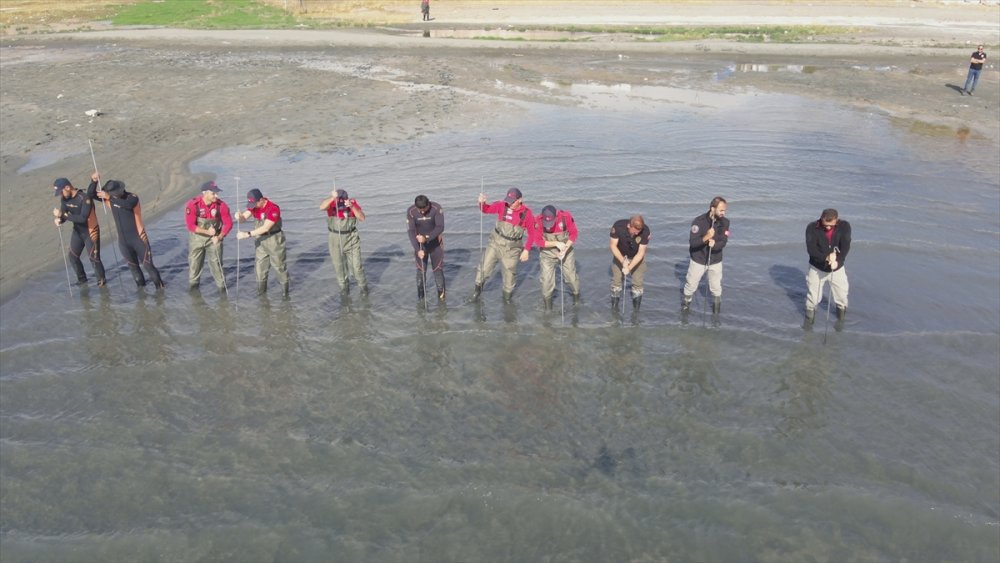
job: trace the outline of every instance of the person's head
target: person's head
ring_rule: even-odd
[[[981,52],[984,50],[984,46],[983,45],[979,45],[977,49],[980,53]]]
[[[522,202],[522,192],[517,188],[515,187],[508,190],[504,201],[509,207],[516,208],[520,206]]]
[[[837,209],[829,208],[822,211],[819,221],[820,225],[826,230],[830,230],[836,226],[839,220]]]
[[[64,198],[69,198],[74,196],[77,190],[75,189],[67,178],[58,178],[53,182],[54,192],[54,196],[61,196]]]
[[[262,193],[259,189],[252,189],[247,192],[247,209],[253,209],[261,207],[264,205],[265,201],[264,197]]]
[[[200,190],[204,202],[209,204],[218,200],[218,192],[221,190],[214,181],[210,181],[201,185]]]
[[[542,210],[541,215],[543,226],[546,230],[552,229],[556,222],[557,211],[555,207],[551,205],[546,205]]]
[[[414,201],[415,206],[421,214],[427,214],[431,209],[430,202],[428,198],[424,195],[417,195]]]
[[[720,196],[716,196],[710,203],[710,213],[713,218],[721,218],[725,217],[727,207],[727,203],[726,199]]]
[[[643,217],[640,215],[634,215],[629,219],[628,228],[629,233],[631,236],[635,236],[641,233],[645,226]]]
[[[112,197],[119,198],[125,198],[126,196],[125,183],[117,180],[108,180],[102,190]]]

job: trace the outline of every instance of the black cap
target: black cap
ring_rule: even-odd
[[[216,193],[220,192],[222,188],[219,188],[214,180],[213,181],[209,181],[202,184],[199,190],[200,192],[209,191]]]
[[[55,191],[55,195],[58,196],[60,195],[63,188],[67,186],[73,186],[67,178],[57,178],[53,184]]]
[[[251,209],[255,207],[258,201],[260,201],[264,197],[259,189],[252,189],[247,192],[247,209]]]
[[[505,200],[506,203],[510,204],[517,200],[522,198],[522,192],[517,188],[512,188],[508,190]]]
[[[555,224],[557,212],[555,207],[551,205],[548,205],[543,208],[541,213],[543,225],[547,229],[551,228]]]

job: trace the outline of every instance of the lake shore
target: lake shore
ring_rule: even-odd
[[[443,131],[470,130],[519,118],[526,102],[569,104],[580,102],[554,94],[546,84],[638,84],[717,92],[756,91],[780,92],[836,102],[893,118],[899,125],[944,138],[978,136],[997,146],[1000,133],[1000,82],[995,63],[989,63],[974,97],[960,95],[974,43],[998,44],[998,5],[876,3],[831,10],[801,5],[783,8],[766,3],[671,3],[669,13],[650,2],[616,6],[589,4],[562,14],[537,4],[518,4],[515,10],[448,11],[445,4],[435,4],[427,38],[419,21],[390,29],[207,31],[94,27],[96,31],[3,37],[0,64],[2,74],[0,172],[0,300],[12,299],[33,273],[62,263],[51,219],[53,178],[66,176],[83,189],[93,167],[88,139],[104,179],[121,179],[140,196],[147,220],[178,207],[207,177],[189,173],[190,160],[225,146],[248,145],[278,152],[347,151],[410,140]],[[655,43],[601,37],[575,42],[458,39],[454,31],[520,25],[591,24],[803,24],[843,25],[845,16],[864,26],[856,35],[807,43],[743,43],[725,40]],[[106,267],[114,260],[106,233],[103,252]],[[249,169],[240,187],[268,187],[256,185]],[[104,233],[113,231],[108,218],[101,215]],[[232,190],[221,195],[235,205]]]

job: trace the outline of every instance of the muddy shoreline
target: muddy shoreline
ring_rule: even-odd
[[[521,102],[570,104],[574,101],[552,95],[542,82],[658,85],[717,92],[754,91],[783,92],[837,102],[894,117],[902,125],[921,124],[930,136],[976,135],[997,145],[1000,134],[1000,83],[995,65],[984,73],[975,97],[960,96],[958,89],[965,79],[969,49],[916,46],[750,44],[710,42],[655,44],[562,44],[441,39],[420,40],[375,30],[319,32],[308,40],[298,32],[192,32],[176,30],[119,30],[11,38],[3,40],[0,160],[0,300],[10,300],[33,272],[62,263],[50,216],[53,178],[64,175],[82,186],[92,167],[87,139],[91,139],[103,177],[123,180],[142,197],[144,213],[150,218],[178,207],[204,179],[187,171],[190,160],[225,146],[248,145],[275,151],[349,151],[412,139],[442,131],[477,128],[522,116]],[[86,116],[94,108],[102,115]]]

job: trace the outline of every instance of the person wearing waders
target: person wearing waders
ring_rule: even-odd
[[[419,301],[425,298],[426,269],[429,262],[433,275],[439,301],[445,301],[445,280],[443,270],[444,251],[443,240],[443,233],[445,226],[445,222],[442,208],[438,203],[430,201],[425,195],[418,195],[414,201],[414,205],[407,210],[407,232],[414,251],[417,269],[416,276]]]
[[[810,267],[806,276],[807,292],[805,307],[806,325],[812,325],[815,320],[815,310],[822,298],[823,286],[829,281],[833,302],[836,306],[837,321],[842,323],[845,319],[848,302],[849,285],[845,264],[851,243],[851,225],[845,220],[839,219],[837,209],[824,209],[819,219],[808,224],[805,235]]]
[[[524,205],[521,191],[517,188],[511,188],[507,193],[505,199],[487,205],[485,194],[479,193],[478,201],[482,214],[497,215],[497,221],[477,268],[474,291],[469,301],[478,301],[485,283],[492,275],[499,261],[503,280],[503,298],[506,303],[511,303],[516,281],[518,261],[523,262],[528,260],[530,249],[534,241],[534,217],[530,209]]]
[[[717,316],[721,311],[722,280],[723,268],[723,250],[727,244],[730,233],[730,221],[726,218],[727,202],[723,197],[715,197],[710,203],[710,208],[706,213],[698,216],[691,222],[689,241],[690,262],[683,291],[682,312],[688,312],[694,295],[703,276],[707,271],[709,291],[713,297],[712,313]]]
[[[565,283],[569,285],[574,305],[580,301],[580,283],[576,271],[574,245],[578,237],[578,232],[573,216],[566,210],[557,210],[552,204],[543,208],[540,216],[536,219],[535,230],[536,245],[540,247],[539,260],[540,278],[544,310],[551,310],[555,285],[556,265],[561,265],[561,275]]]
[[[126,191],[124,181],[108,180],[101,191],[96,192],[97,197],[110,203],[117,230],[119,247],[125,260],[138,287],[144,287],[147,282],[139,265],[145,269],[149,279],[158,290],[165,287],[158,270],[153,263],[153,259],[149,241],[142,220],[140,200],[137,195]]]
[[[360,236],[357,229],[357,222],[365,220],[365,215],[357,200],[349,198],[347,192],[342,189],[334,189],[329,197],[322,201],[320,209],[326,211],[329,235],[328,246],[341,294],[346,295],[349,291],[348,270],[353,276],[362,296],[367,296],[369,291],[361,257]]]
[[[266,295],[269,270],[273,268],[282,287],[282,296],[289,297],[289,276],[287,271],[285,238],[282,228],[282,221],[279,207],[271,201],[263,196],[259,189],[252,189],[247,192],[247,210],[236,213],[236,218],[240,223],[254,219],[254,228],[249,231],[238,231],[237,239],[254,238],[255,250],[255,269],[258,295]]]
[[[618,310],[624,286],[624,280],[631,274],[631,294],[634,311],[638,311],[640,307],[643,293],[643,281],[646,268],[645,257],[648,244],[651,237],[650,230],[641,215],[634,215],[628,219],[623,219],[614,223],[610,231],[610,248],[612,255],[611,305],[613,310]]]
[[[73,228],[68,257],[78,278],[78,285],[86,284],[88,280],[80,257],[83,250],[86,249],[96,277],[98,287],[104,287],[106,283],[106,274],[100,255],[100,229],[94,205],[99,175],[95,172],[91,177],[91,182],[86,192],[79,191],[65,178],[57,178],[53,184],[55,196],[60,197],[59,207],[53,209],[56,227],[67,221],[73,222]]]
[[[185,206],[185,220],[189,236],[189,290],[198,289],[206,255],[216,286],[220,292],[226,291],[226,283],[222,266],[223,252],[223,240],[231,231],[233,224],[228,205],[218,197],[219,188],[214,181],[209,181],[200,186],[200,194],[189,200]]]

